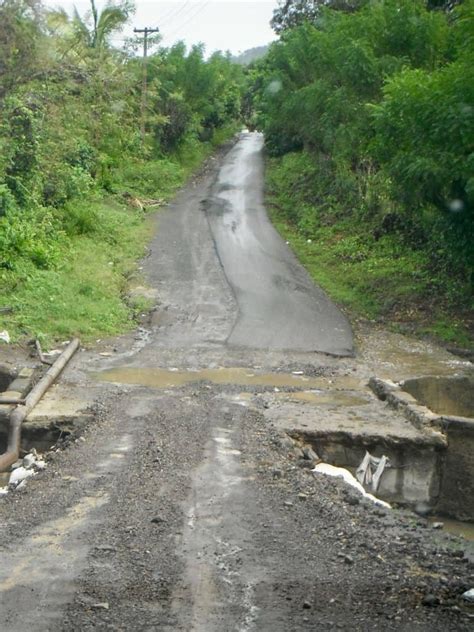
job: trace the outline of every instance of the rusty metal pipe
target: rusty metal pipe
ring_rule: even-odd
[[[80,341],[76,337],[66,348],[57,359],[51,367],[25,398],[24,404],[18,406],[10,413],[9,422],[9,431],[7,451],[0,456],[0,472],[8,469],[19,457],[20,452],[21,430],[22,424],[29,413],[37,404],[44,394],[57,378],[79,347]]]

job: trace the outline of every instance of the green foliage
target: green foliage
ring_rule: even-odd
[[[126,164],[117,171],[117,177],[121,188],[135,196],[143,195],[151,198],[166,197],[171,193],[182,183],[184,172],[183,168],[179,163],[169,159],[163,159],[144,162],[142,161],[132,161]]]
[[[189,141],[189,136],[195,136],[200,140],[206,142],[211,140],[216,130],[240,118],[243,70],[228,57],[216,52],[206,62],[204,58],[204,49],[201,45],[192,47],[188,54],[183,43],[179,43],[168,49],[160,49],[156,55],[151,58],[149,67],[150,87],[150,109],[153,113],[151,124],[155,152],[174,152],[179,149],[180,145]]]
[[[16,201],[11,191],[7,186],[6,184],[0,185],[0,218],[10,212],[13,212],[17,208]]]
[[[466,345],[474,341],[469,329],[469,316],[472,312],[472,301],[465,282],[449,274],[442,275],[433,269],[429,250],[407,248],[404,236],[400,231],[390,230],[380,235],[374,234],[377,221],[366,216],[363,222],[358,214],[334,213],[329,204],[325,207],[316,200],[312,204],[311,199],[317,189],[313,186],[318,174],[311,155],[303,152],[291,154],[269,161],[267,170],[268,188],[268,204],[273,222],[283,237],[292,247],[313,278],[339,303],[350,311],[353,316],[382,321],[387,324],[408,323],[412,330],[435,335],[441,339]]]
[[[144,254],[144,243],[150,233],[150,228],[136,211],[111,201],[105,202],[96,201],[75,209],[75,215],[85,219],[89,227],[84,231],[84,223],[71,229],[70,234],[58,251],[55,266],[47,268],[41,268],[22,258],[16,260],[17,269],[15,274],[0,272],[0,283],[2,290],[0,304],[11,308],[13,312],[1,316],[1,324],[15,339],[25,335],[40,337],[47,346],[55,341],[77,335],[86,341],[125,330],[132,325],[134,311],[129,309],[122,298],[126,287],[126,278],[134,268],[134,262]],[[95,224],[95,218],[101,219]]]
[[[287,30],[298,26],[307,21],[312,22],[316,22],[325,8],[349,12],[355,11],[362,7],[368,0],[280,0],[276,9],[274,10],[271,25],[275,32],[279,34]]]
[[[316,9],[316,14],[296,27],[285,29],[279,41],[271,45],[268,55],[247,73],[246,116],[265,132],[268,154],[281,158],[273,166],[272,182],[280,180],[282,190],[294,203],[281,205],[284,218],[300,235],[313,240],[334,226],[349,226],[352,236],[330,246],[333,255],[353,266],[376,260],[383,245],[397,243],[397,259],[411,271],[412,260],[427,283],[416,282],[413,286],[427,300],[425,287],[441,293],[443,304],[466,309],[471,305],[474,282],[474,0],[466,0],[454,9],[454,3],[427,3],[421,0],[375,0],[361,5],[353,12],[323,8],[321,3],[303,3]],[[399,271],[389,275],[410,295],[410,285]],[[360,224],[364,232],[353,231]]]
[[[135,310],[124,304],[121,295],[125,282],[122,275],[130,271],[132,259],[142,253],[145,213],[122,205],[127,195],[146,201],[150,198],[167,199],[191,171],[210,151],[216,139],[227,136],[240,115],[240,97],[244,71],[226,56],[217,53],[206,60],[202,46],[187,51],[183,44],[153,52],[148,57],[149,83],[144,138],[141,133],[142,59],[126,49],[113,48],[113,35],[120,32],[134,8],[129,0],[108,1],[100,11],[92,0],[89,13],[68,15],[63,9],[48,10],[35,0],[0,0],[0,302],[15,309],[13,317],[2,316],[1,325],[17,335],[25,332],[64,335],[110,333],[129,324]],[[102,205],[99,199],[113,195],[121,202],[118,210],[113,201]]]
[[[20,209],[8,210],[0,220],[0,268],[14,270],[21,266],[21,260],[25,259],[41,268],[48,268],[54,266],[58,259],[60,248],[60,240],[62,236],[59,223],[51,212],[42,208]]]
[[[101,231],[102,225],[102,218],[96,204],[90,200],[78,201],[68,204],[62,209],[61,218],[64,231],[70,237],[86,235],[93,235]]]
[[[430,215],[433,230],[440,230],[446,241],[446,246],[452,250],[448,259],[468,264],[474,271],[474,156],[473,149],[474,127],[474,72],[472,64],[460,59],[433,73],[417,70],[403,71],[386,84],[383,101],[374,110],[376,137],[374,144],[374,153],[386,169],[394,183],[394,192],[403,204],[406,213],[413,214],[420,213],[427,204],[433,204],[440,213]]]
[[[29,81],[32,75],[40,69],[43,61],[43,36],[40,26],[40,18],[37,3],[33,1],[29,2],[24,0],[1,0],[0,5],[0,100],[13,89]]]

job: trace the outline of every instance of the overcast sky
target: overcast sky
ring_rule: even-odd
[[[136,0],[137,11],[132,21],[132,28],[159,27],[163,37],[163,43],[166,47],[178,40],[183,40],[189,45],[200,42],[205,43],[207,54],[217,50],[230,50],[233,54],[270,42],[275,36],[269,25],[273,10],[277,4],[277,0],[171,0],[154,2],[143,0]],[[88,0],[76,0],[76,2],[59,2],[52,0],[44,0],[48,6],[60,6],[70,11],[75,4],[81,14],[90,7]],[[101,7],[106,3],[100,0],[96,3]]]

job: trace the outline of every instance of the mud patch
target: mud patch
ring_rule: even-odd
[[[318,378],[281,372],[262,373],[243,367],[194,370],[188,370],[153,368],[138,368],[124,367],[107,370],[92,374],[97,380],[123,384],[135,384],[160,389],[178,387],[197,382],[205,381],[220,385],[255,386],[267,386],[277,388],[297,388],[310,389],[327,388],[329,383],[333,388],[358,388],[360,380],[352,376],[342,376],[329,379],[324,377]]]
[[[445,376],[451,376],[462,371],[463,373],[472,372],[474,368],[473,364],[466,359],[461,359],[435,345],[381,329],[369,332],[362,342],[361,354],[364,359],[377,375],[383,378],[398,381],[413,377],[434,375]]]
[[[290,393],[275,393],[275,399],[291,402],[319,405],[331,405],[348,407],[353,406],[367,405],[369,401],[358,394],[352,392],[336,390],[332,391],[326,390],[313,390],[309,391],[301,391]]]
[[[323,406],[330,405],[346,407],[355,406],[363,406],[368,404],[369,400],[361,396],[361,394],[356,392],[340,390],[304,390],[291,392],[286,391],[282,392],[272,392],[268,398],[268,394],[264,398],[266,405],[270,406],[275,402],[285,402],[299,404],[306,404],[318,406]],[[263,393],[246,392],[244,391],[234,395],[228,395],[231,400],[241,404],[245,404],[250,403],[264,395]]]

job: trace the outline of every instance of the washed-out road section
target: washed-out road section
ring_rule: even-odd
[[[143,331],[104,344],[98,352],[85,352],[76,357],[53,393],[92,401],[95,419],[81,438],[64,450],[50,453],[47,470],[28,481],[25,489],[0,499],[0,608],[3,628],[12,632],[115,630],[205,632],[299,632],[303,630],[468,630],[471,624],[457,598],[469,585],[469,568],[456,542],[432,534],[425,523],[366,504],[341,483],[315,477],[267,413],[282,404],[278,397],[304,390],[309,378],[319,380],[313,392],[289,409],[295,418],[314,405],[314,414],[358,420],[366,401],[373,420],[380,405],[366,389],[362,395],[349,392],[368,377],[351,356],[352,337],[346,320],[308,278],[267,221],[262,204],[262,138],[256,134],[245,134],[225,156],[215,160],[158,215],[159,227],[143,269],[156,297],[156,307]],[[326,386],[338,392],[318,397]]]

